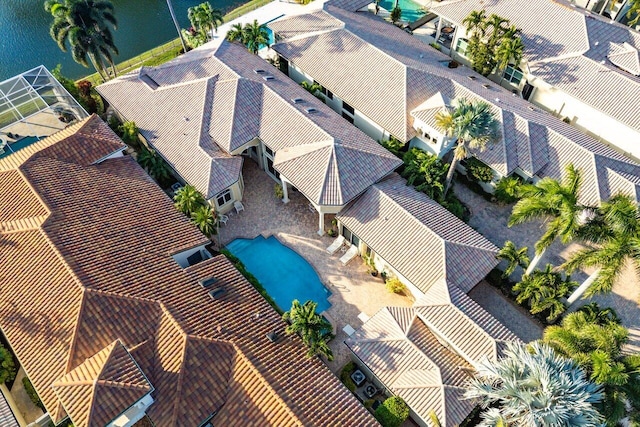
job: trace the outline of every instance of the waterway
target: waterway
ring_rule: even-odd
[[[44,65],[50,69],[61,63],[63,74],[72,78],[78,78],[96,71],[91,67],[86,68],[74,62],[69,52],[62,52],[49,34],[49,28],[53,19],[44,9],[44,0],[0,0],[0,81],[37,66]],[[119,26],[113,31],[115,43],[121,53],[115,57],[116,62],[123,61],[177,37],[177,33],[168,10],[166,0],[112,0]],[[205,0],[171,0],[180,24],[184,29],[188,27],[187,9]],[[226,13],[242,4],[246,0],[210,0],[212,6]]]

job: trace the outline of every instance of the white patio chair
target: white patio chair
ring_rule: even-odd
[[[219,215],[218,216],[218,221],[223,224],[226,225],[229,219],[229,217],[227,215],[221,214]]]
[[[234,203],[234,207],[236,211],[236,213],[239,213],[240,211],[244,211],[245,209],[243,205],[240,201],[235,201]]]
[[[345,240],[344,236],[340,235],[334,241],[330,246],[326,248],[326,250],[329,254],[333,255],[335,253],[342,247],[345,242]]]
[[[358,255],[359,253],[358,247],[355,245],[351,245],[345,254],[340,258],[340,262],[344,265],[346,265]]]

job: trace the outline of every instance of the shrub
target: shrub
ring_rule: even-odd
[[[16,373],[16,369],[12,353],[6,348],[0,345],[0,383],[11,383],[15,379]]]
[[[401,18],[402,11],[400,7],[397,6],[393,8],[390,13],[390,18],[391,20],[394,24],[400,20]]]
[[[398,278],[394,277],[387,280],[386,285],[388,291],[393,293],[400,294],[404,293],[406,291],[406,287],[404,283],[401,282]]]
[[[504,177],[499,180],[494,193],[494,197],[501,203],[507,204],[514,203],[518,200],[518,192],[521,185],[521,180],[517,177]]]
[[[340,380],[351,392],[355,392],[356,388],[356,385],[351,378],[351,374],[356,370],[356,366],[354,362],[350,361],[343,367],[340,373]]]
[[[135,122],[131,121],[127,121],[118,126],[118,130],[124,142],[135,147],[140,147],[140,142],[138,134],[139,130]]]
[[[30,381],[28,377],[23,377],[22,381],[26,392],[30,399],[33,403],[44,411],[46,411],[46,410],[43,404]]]
[[[423,192],[436,201],[440,201],[442,197],[444,187],[443,184],[448,169],[448,165],[444,163],[434,155],[426,152],[417,148],[413,148],[403,155],[404,169],[401,174],[407,181],[408,185],[414,185],[417,191]]]
[[[430,43],[430,46],[439,51],[441,50],[441,45],[438,44],[438,43],[432,42],[434,43]]]
[[[402,159],[402,151],[405,146],[405,144],[401,141],[392,136],[388,140],[384,140],[378,141],[381,145],[393,154]]]
[[[469,157],[471,158],[466,159],[466,168],[472,179],[482,182],[490,182],[493,178],[493,170],[487,165],[474,157]]]
[[[409,417],[409,407],[401,397],[397,396],[392,396],[384,401],[375,411],[375,417],[383,427],[398,427]]]
[[[470,217],[470,213],[466,206],[456,197],[454,191],[449,191],[446,197],[446,200],[440,202],[441,205],[454,215],[466,223],[468,222]]]
[[[85,109],[89,114],[93,114],[98,112],[98,107],[95,99],[92,94],[92,83],[87,80],[82,80],[75,84],[78,89],[79,95],[79,101]]]
[[[363,404],[367,410],[372,410],[373,404],[375,403],[375,399],[368,399],[364,401]]]
[[[281,184],[276,183],[274,186],[274,193],[276,197],[276,198],[281,199],[284,197],[284,193],[283,188]]]

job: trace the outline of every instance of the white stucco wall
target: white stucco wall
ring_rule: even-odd
[[[206,259],[210,257],[210,255],[206,249],[205,250],[205,244],[197,247],[172,255],[173,259],[183,268],[189,267],[188,260],[187,262],[188,257],[194,254],[199,251],[203,251],[203,258]]]

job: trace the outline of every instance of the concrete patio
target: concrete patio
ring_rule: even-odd
[[[381,278],[371,276],[361,259],[357,257],[344,267],[339,261],[340,254],[330,255],[324,250],[332,243],[333,238],[326,235],[321,237],[317,234],[318,214],[308,208],[308,200],[298,191],[289,191],[290,202],[285,204],[274,195],[275,182],[250,159],[245,159],[243,170],[245,189],[243,204],[246,209],[238,214],[232,213],[227,224],[220,228],[220,243],[224,245],[237,238],[254,238],[259,235],[268,236],[273,235],[304,257],[314,268],[322,281],[332,294],[329,300],[332,305],[327,311],[328,315],[336,324],[337,336],[330,344],[335,356],[334,362],[328,362],[329,367],[336,373],[349,360],[349,352],[343,342],[348,337],[342,329],[349,323],[355,330],[363,324],[357,317],[362,312],[371,317],[384,306],[411,306],[413,302],[411,298],[390,293],[386,289]],[[325,225],[331,227],[331,217],[327,215]]]

